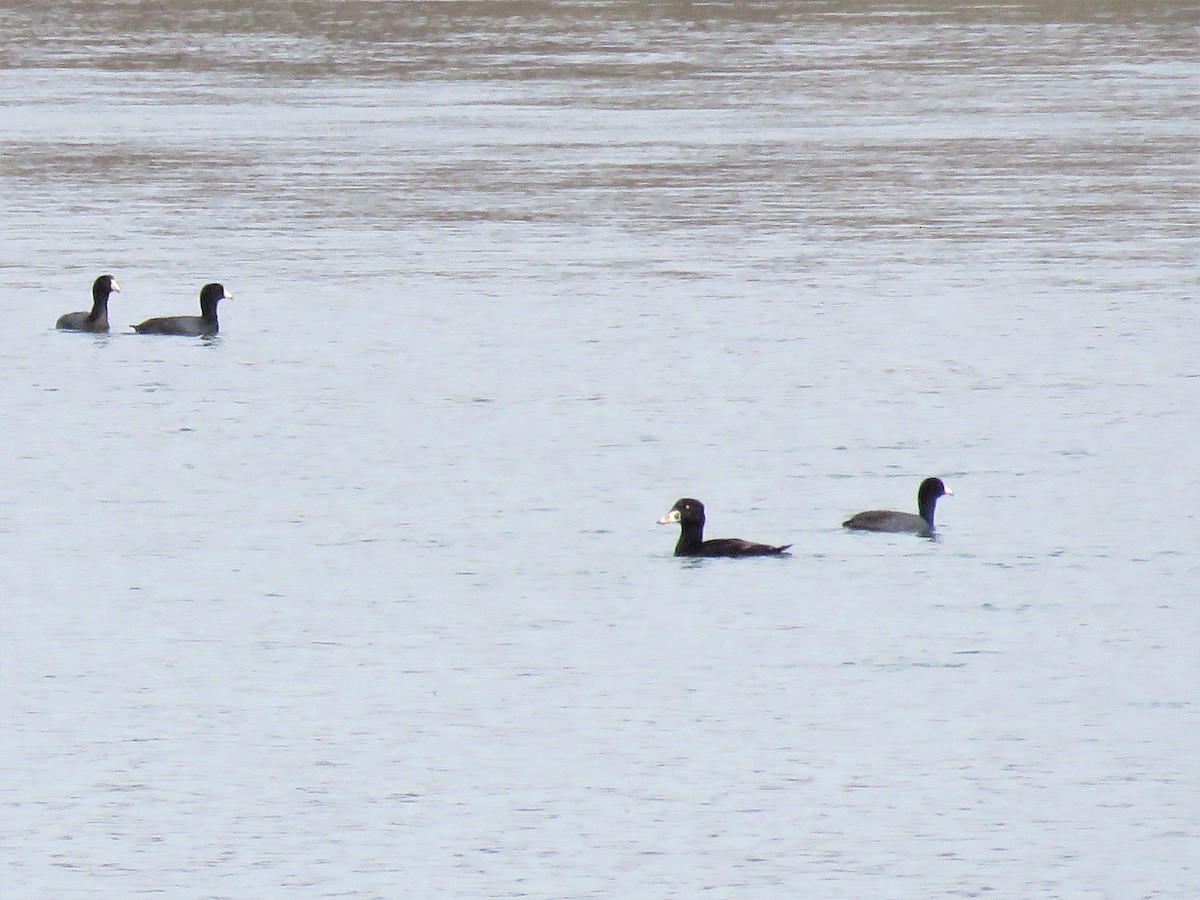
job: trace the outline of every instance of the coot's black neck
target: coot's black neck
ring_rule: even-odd
[[[931,529],[934,527],[934,519],[937,500],[937,496],[922,496],[919,501],[919,514],[928,524]]]
[[[106,286],[102,284],[95,284],[93,287],[93,306],[91,311],[87,317],[88,321],[95,322],[107,317],[107,304],[111,290]]]
[[[217,309],[219,298],[206,298],[201,298],[201,309],[202,317],[206,322],[214,326],[218,324]]]

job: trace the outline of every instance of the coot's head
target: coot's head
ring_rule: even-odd
[[[686,524],[692,524],[696,523],[703,525],[705,521],[704,505],[699,501],[689,498],[681,498],[673,506],[669,512],[659,519],[657,524],[661,525],[681,523]]]
[[[93,297],[106,297],[113,292],[120,292],[120,288],[114,277],[107,274],[98,277],[93,284]]]
[[[929,524],[930,529],[933,529],[936,503],[939,498],[946,495],[952,495],[952,491],[947,487],[940,478],[932,477],[924,480],[919,487],[918,494],[918,507],[920,516]]]
[[[232,295],[228,293],[221,283],[209,283],[202,288],[200,294],[201,306],[215,306],[217,302],[223,299],[232,299]]]
[[[924,480],[919,487],[918,494],[918,499],[919,505],[923,506],[927,503],[935,502],[939,498],[946,495],[953,495],[953,491],[948,488],[940,478],[935,477],[931,477]]]

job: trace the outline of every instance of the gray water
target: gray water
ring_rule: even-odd
[[[288,2],[212,5],[81,1],[0,8],[2,476],[0,893],[5,897],[1194,897],[1200,894],[1200,522],[1200,328],[1200,9],[1186,4],[956,5]],[[681,495],[707,503],[710,534],[794,544],[790,559],[679,561],[657,519]],[[937,473],[956,491],[938,506],[940,540],[843,532],[838,523],[861,508],[914,508],[917,482]],[[136,337],[127,326],[150,316],[196,312],[199,287],[214,279],[230,289],[216,340]],[[104,271],[120,280],[108,337],[54,332],[60,313],[88,307],[90,281]]]

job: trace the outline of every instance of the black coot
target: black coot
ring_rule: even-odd
[[[120,288],[113,276],[105,274],[98,277],[92,285],[93,305],[90,312],[81,311],[64,314],[56,321],[56,329],[97,333],[107,333],[110,329],[108,317],[108,303],[110,292],[120,292]]]
[[[702,502],[689,498],[682,498],[677,501],[668,513],[658,520],[659,525],[679,523],[681,530],[680,536],[673,554],[678,557],[748,557],[782,555],[791,545],[774,546],[731,538],[704,540],[705,511]]]
[[[856,530],[899,533],[911,533],[930,538],[935,534],[934,519],[936,503],[941,496],[954,494],[940,478],[932,477],[924,480],[918,490],[918,514],[889,510],[876,510],[861,512],[842,523],[845,528]]]
[[[219,325],[217,315],[217,305],[220,300],[233,298],[220,283],[210,283],[203,287],[200,293],[201,316],[181,316],[152,318],[133,326],[138,334],[151,334],[197,336],[213,336],[219,333]]]

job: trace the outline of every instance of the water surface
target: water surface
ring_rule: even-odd
[[[1193,896],[1199,891],[1197,470],[1200,82],[1197,9],[1185,4],[1010,5],[406,3],[147,4],[8,4],[1,12],[2,266],[3,603],[2,880],[5,896],[723,896]],[[677,562],[658,516],[685,494],[706,501],[710,534],[795,544],[790,560]],[[917,482],[935,473],[956,490],[939,505],[940,542],[842,532],[838,523],[861,508],[914,506]],[[216,341],[137,337],[124,324],[194,310],[202,283],[229,287]],[[88,284],[103,270],[119,279],[109,337],[55,333],[57,315],[88,305]]]

